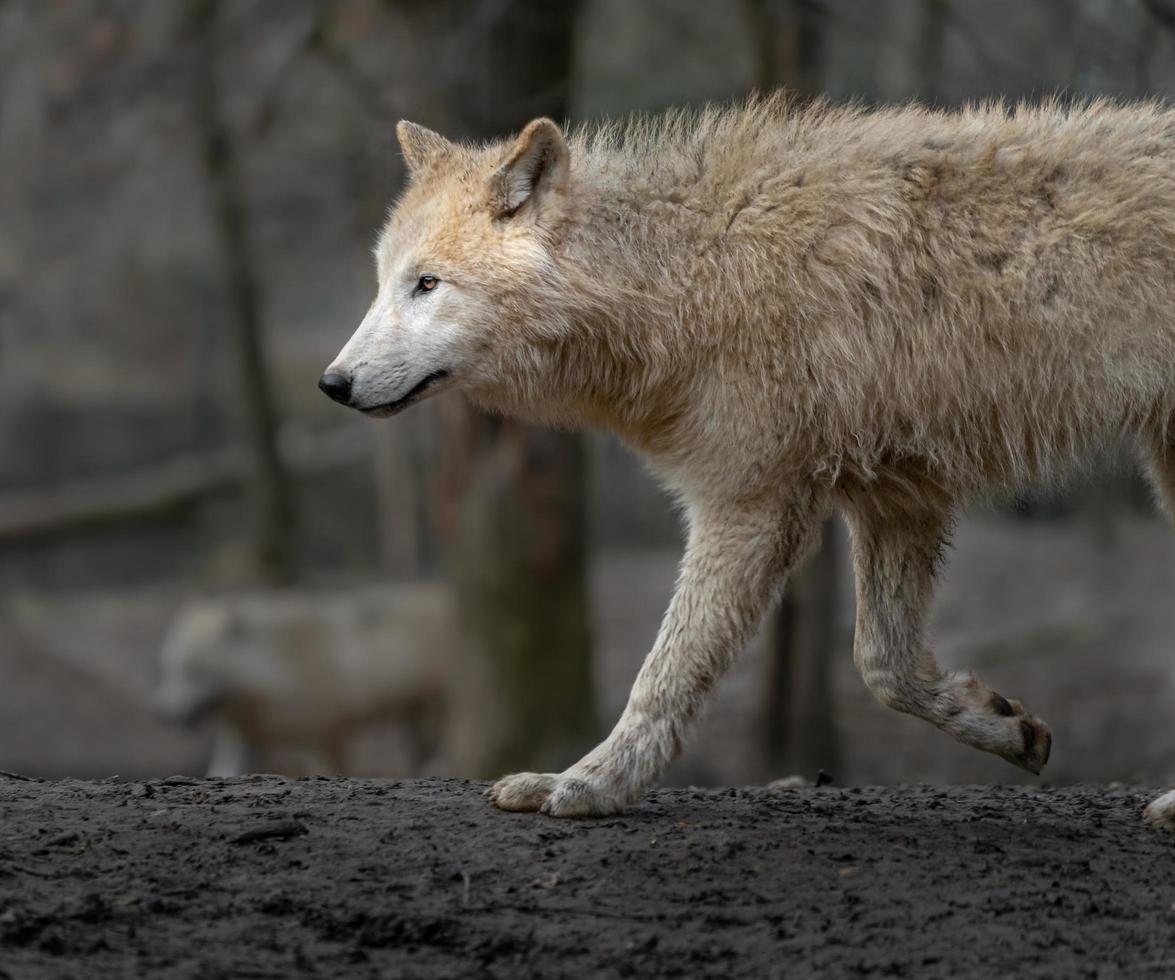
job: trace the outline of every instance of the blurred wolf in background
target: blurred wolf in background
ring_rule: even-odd
[[[421,585],[355,594],[260,594],[193,602],[179,612],[162,645],[156,706],[165,717],[181,723],[211,722],[216,735],[207,774],[226,777],[256,771],[281,756],[291,761],[293,776],[346,773],[347,742],[372,723],[393,723],[411,743],[407,755],[414,775],[454,746],[442,746],[448,739],[459,674],[447,653],[457,648],[455,611],[449,591],[437,585]]]
[[[409,122],[397,128],[411,178],[377,245],[378,294],[366,317],[319,382],[331,398],[373,416],[387,416],[437,391],[458,387],[487,410],[560,426],[610,428],[645,455],[685,507],[688,541],[675,596],[621,718],[605,742],[564,773],[507,775],[489,794],[498,807],[573,817],[617,812],[647,789],[676,755],[704,697],[746,641],[831,510],[842,511],[852,530],[858,610],[854,656],[867,685],[880,700],[1036,774],[1048,760],[1052,736],[1044,723],[970,674],[943,672],[923,639],[923,622],[953,509],[968,498],[1055,477],[1115,438],[1137,440],[1169,509],[1175,500],[1175,114],[1158,105],[987,106],[951,113],[912,107],[870,112],[772,99],[566,134],[549,119],[534,120],[516,139],[483,147],[460,146]],[[1151,823],[1175,829],[1175,792],[1147,810]]]

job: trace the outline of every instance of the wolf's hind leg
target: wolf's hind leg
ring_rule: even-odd
[[[857,598],[857,617],[854,658],[867,686],[880,701],[891,708],[925,719],[965,743],[997,755],[1033,773],[1039,773],[1048,760],[1052,737],[1046,724],[1028,714],[1020,704],[997,694],[970,672],[944,672],[924,642],[923,621],[930,600],[934,573],[949,517],[946,508],[899,514],[881,514],[867,506],[852,506],[846,513],[852,532]]]
[[[257,771],[260,760],[255,746],[240,730],[236,725],[223,720],[217,725],[212,755],[209,762],[206,775],[212,777],[229,777],[242,775]]]
[[[1175,520],[1175,445],[1171,444],[1175,436],[1175,430],[1169,429],[1166,433],[1154,432],[1147,444],[1149,469],[1150,475],[1161,504],[1170,519]],[[1144,816],[1149,824],[1155,827],[1175,831],[1175,790],[1156,798],[1146,809]]]

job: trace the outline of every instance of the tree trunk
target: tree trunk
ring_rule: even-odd
[[[766,773],[772,778],[797,773],[813,778],[820,769],[833,774],[839,762],[833,689],[833,652],[838,643],[837,617],[841,569],[837,520],[831,517],[823,525],[819,549],[810,562],[793,572],[770,631],[765,686]]]
[[[781,86],[806,100],[821,94],[825,11],[823,0],[791,0],[786,4],[764,0],[744,0],[744,8],[753,42],[756,46],[754,88],[765,94]]]
[[[276,417],[263,349],[258,277],[248,243],[247,202],[239,150],[223,116],[221,95],[217,73],[217,22],[221,4],[216,0],[189,0],[190,31],[196,42],[195,115],[213,207],[213,219],[221,244],[232,314],[231,330],[239,375],[231,388],[238,393],[252,469],[247,486],[251,543],[250,577],[272,584],[288,583],[295,577],[291,485],[278,453]]]
[[[835,518],[823,525],[819,552],[810,563],[793,572],[769,631],[762,705],[765,739],[763,749],[765,774],[770,778],[798,772],[811,777],[820,769],[832,771],[838,762],[831,666],[832,651],[837,641],[836,628],[839,573]],[[785,6],[762,0],[743,0],[758,50],[756,85],[765,92],[781,85],[805,100],[819,96],[824,55],[824,5],[822,0],[793,0]]]
[[[400,421],[393,425],[380,426],[374,434],[374,467],[378,506],[379,557],[382,573],[389,578],[399,580],[416,578],[421,571],[422,543],[419,520],[420,510],[415,477],[419,465],[414,444],[417,426]]]
[[[591,671],[589,609],[587,604],[583,456],[579,441],[561,433],[536,430],[520,422],[475,413],[465,402],[453,399],[444,403],[442,427],[448,455],[440,471],[441,525],[449,531],[448,559],[472,653],[485,667],[490,690],[479,690],[477,759],[469,760],[489,774],[517,768],[559,769],[583,751],[597,734]]]
[[[479,723],[477,759],[470,764],[488,776],[519,768],[558,769],[574,760],[598,735],[592,682],[587,583],[583,447],[580,437],[483,415],[462,400],[442,397],[440,432],[442,458],[438,475],[438,518],[465,625],[474,648],[487,665],[489,689],[478,692],[488,716]],[[420,11],[439,30],[466,23],[448,56],[462,62],[446,95],[458,112],[457,135],[476,138],[498,137],[517,130],[538,114],[564,120],[577,3],[498,2],[479,4],[472,15],[462,18],[454,2],[432,4]]]
[[[919,43],[919,99],[929,104],[937,104],[942,94],[943,59],[948,13],[947,0],[923,0],[923,20]]]

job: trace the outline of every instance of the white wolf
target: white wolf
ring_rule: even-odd
[[[455,611],[448,589],[420,584],[409,588],[381,589],[358,595],[279,593],[193,601],[179,612],[162,644],[156,706],[165,717],[185,724],[208,719],[215,727],[215,743],[207,774],[223,777],[250,772],[276,752],[296,758],[300,775],[346,772],[346,743],[364,727],[378,721],[397,722],[413,742],[413,764],[424,765],[432,752],[442,752],[456,679],[452,654],[458,647]]]
[[[690,532],[676,593],[620,721],[602,744],[564,773],[508,775],[490,791],[498,807],[566,816],[613,813],[643,793],[676,754],[704,696],[748,638],[829,510],[840,509],[852,529],[858,604],[855,657],[867,685],[885,704],[925,719],[957,738],[1037,773],[1048,759],[1048,726],[968,673],[944,673],[923,640],[922,624],[952,508],[968,497],[1051,477],[1106,442],[1124,436],[1140,443],[1169,509],[1175,493],[1175,114],[1157,105],[1014,108],[998,105],[947,114],[914,107],[874,112],[768,101],[565,136],[551,120],[536,119],[515,139],[483,147],[462,147],[410,123],[398,127],[411,178],[376,248],[379,291],[366,317],[319,383],[332,398],[374,416],[389,415],[436,391],[458,387],[487,409],[558,425],[608,427],[644,454],[685,504]],[[1153,824],[1175,828],[1175,792],[1146,811]]]

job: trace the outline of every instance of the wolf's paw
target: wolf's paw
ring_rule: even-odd
[[[1006,760],[1034,774],[1039,774],[1047,763],[1051,752],[1052,738],[1050,729],[1043,721],[1028,714],[1018,701],[1009,701],[998,695],[992,695],[1012,710],[1007,717],[1007,724],[1012,730],[1007,743],[1009,751],[1001,753]]]
[[[506,776],[497,781],[485,794],[493,805],[503,810],[519,812],[533,812],[539,810],[546,801],[559,778],[557,774],[543,774],[526,772]]]
[[[501,778],[488,792],[487,796],[494,805],[503,810],[529,812],[537,811],[552,817],[583,817],[600,816],[618,813],[624,808],[624,802],[613,795],[603,791],[588,780],[561,774],[520,773]]]
[[[1149,825],[1156,829],[1162,829],[1175,832],[1175,791],[1171,791],[1157,798],[1149,804],[1144,812],[1144,817]]]
[[[972,674],[957,675],[951,677],[950,700],[954,706],[947,714],[946,728],[963,742],[998,755],[1007,761],[1034,774],[1039,774],[1049,759],[1052,742],[1051,730],[1044,722],[1028,713],[1020,702],[1008,699],[988,688]]]

